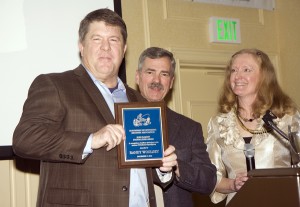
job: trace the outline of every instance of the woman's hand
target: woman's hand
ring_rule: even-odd
[[[247,174],[246,172],[241,172],[243,173],[239,173],[235,176],[237,177],[233,180],[233,191],[235,191],[235,192],[239,190],[245,183],[248,179]]]
[[[235,179],[225,178],[223,177],[220,182],[220,183],[217,184],[216,189],[217,192],[225,194],[236,192],[243,186],[248,179],[247,174],[247,172],[246,172],[237,173],[237,174]]]

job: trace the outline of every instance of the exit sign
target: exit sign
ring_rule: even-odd
[[[223,43],[241,43],[240,28],[240,23],[239,19],[229,18],[214,17],[210,17],[209,22],[209,30],[210,42]]]

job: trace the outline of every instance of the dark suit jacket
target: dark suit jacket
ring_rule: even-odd
[[[22,116],[18,125],[15,130],[13,140],[13,148],[15,153],[21,157],[41,160],[40,177],[37,206],[47,207],[62,206],[119,207],[127,207],[129,202],[129,193],[130,169],[118,169],[117,160],[117,150],[115,148],[107,152],[105,148],[98,149],[84,159],[82,159],[82,154],[88,138],[90,134],[97,131],[106,125],[115,123],[114,118],[107,105],[103,97],[81,64],[77,69],[60,73],[56,73],[38,76],[33,82],[29,90],[28,97],[24,105]],[[152,178],[152,169],[146,169],[148,180],[151,206],[156,206],[153,184],[153,180],[159,179],[156,176]],[[139,93],[132,89],[126,86],[127,95],[130,102],[145,101]]]
[[[206,150],[206,145],[203,138],[202,128],[200,124],[188,118],[169,109],[167,109],[167,118],[169,139],[169,143],[175,147],[176,151],[180,174],[180,179],[174,179],[173,184],[167,187],[163,194],[165,207],[193,207],[192,192],[197,192],[203,194],[209,195],[215,187],[216,181],[216,168],[211,162],[208,154]]]

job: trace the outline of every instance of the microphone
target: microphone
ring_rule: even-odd
[[[273,119],[278,118],[269,110],[267,110],[265,115],[264,115],[262,119],[263,119],[263,120],[266,124],[267,126],[272,128],[274,130],[280,135],[284,138],[290,141],[288,135],[286,134],[281,130],[277,127],[273,121]]]
[[[247,143],[245,143],[244,148],[244,152],[246,159],[247,171],[249,171],[255,169],[255,161],[254,157],[255,151],[253,144]]]

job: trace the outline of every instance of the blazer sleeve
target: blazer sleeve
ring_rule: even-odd
[[[175,174],[172,170],[171,178],[170,180],[166,182],[162,182],[159,177],[157,173],[156,168],[152,168],[153,182],[157,185],[161,187],[163,189],[167,188],[173,181],[175,177]]]
[[[26,158],[53,161],[75,162],[79,163],[83,162],[82,157],[83,150],[90,133],[86,132],[78,132],[66,130],[66,120],[65,120],[67,113],[66,108],[63,103],[62,97],[55,82],[52,80],[50,75],[39,75],[33,82],[30,87],[27,98],[24,104],[21,118],[13,134],[13,151],[19,156]]]
[[[177,159],[179,168],[180,176],[179,178],[174,179],[175,184],[185,189],[193,192],[197,192],[203,194],[210,194],[213,190],[215,186],[216,180],[216,169],[214,165],[210,162],[209,156],[206,150],[207,146],[204,142],[203,134],[201,125],[198,123],[188,119],[183,122],[190,127],[179,127],[178,133],[174,136],[178,136],[177,140],[181,140],[182,144],[177,144],[176,149],[178,160]],[[181,146],[185,146],[184,148],[180,148]]]

